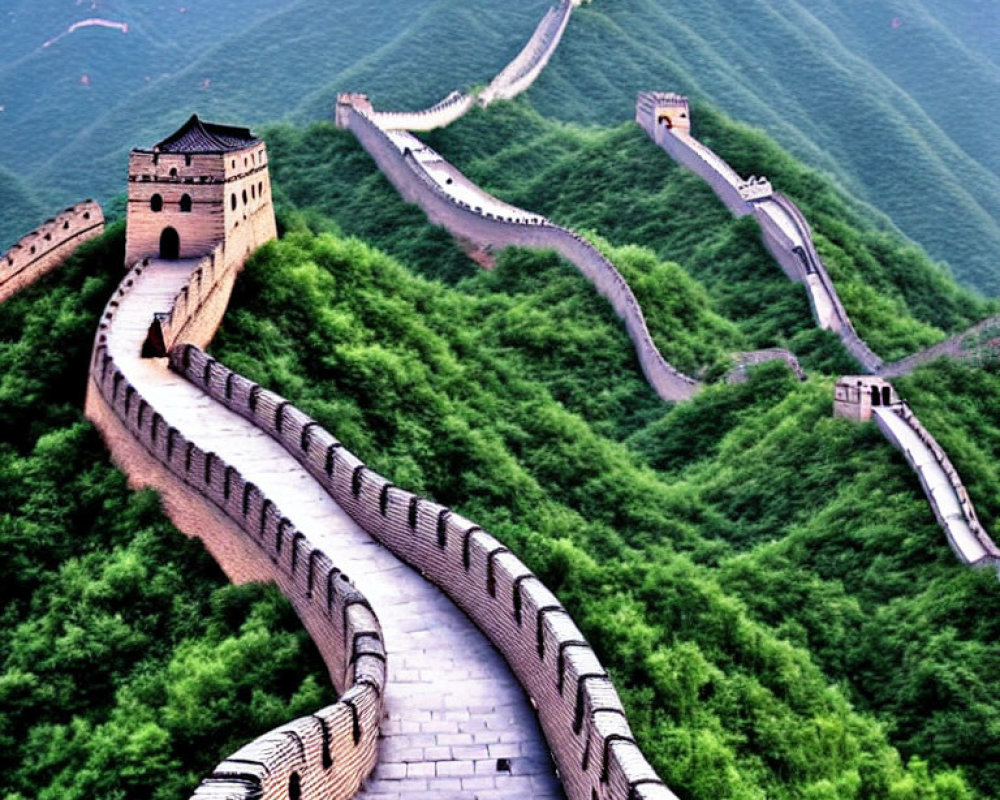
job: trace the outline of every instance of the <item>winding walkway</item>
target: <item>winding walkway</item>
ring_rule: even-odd
[[[943,529],[954,552],[964,563],[975,566],[1000,564],[1000,552],[979,523],[972,505],[954,468],[932,437],[926,433],[907,406],[898,407],[879,407],[872,410],[879,428],[890,442],[900,449],[918,476],[937,519]]]
[[[109,350],[128,380],[142,396],[149,398],[167,421],[202,449],[215,453],[267,492],[293,523],[335,558],[336,564],[362,587],[383,627],[390,668],[378,767],[359,797],[383,799],[418,796],[428,798],[559,798],[563,796],[535,715],[504,660],[462,612],[436,588],[367,535],[282,446],[252,424],[228,410],[180,376],[169,371],[162,359],[142,359],[139,355],[153,312],[167,311],[199,262],[151,262],[122,301],[108,337]]]

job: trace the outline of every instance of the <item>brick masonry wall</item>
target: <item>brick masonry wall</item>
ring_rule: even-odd
[[[412,112],[379,112],[373,111],[371,115],[380,127],[386,130],[428,131],[448,125],[460,118],[475,104],[475,98],[469,95],[457,92],[453,92],[440,102],[424,110]]]
[[[548,63],[558,46],[567,25],[574,6],[569,0],[562,0],[558,8],[550,9],[542,20],[525,46],[518,54],[479,96],[479,101],[484,107],[497,100],[510,99],[529,89]]]
[[[621,703],[605,670],[564,608],[534,574],[505,546],[478,526],[449,509],[393,485],[388,479],[374,472],[317,423],[281,397],[240,376],[193,345],[180,345],[172,350],[170,366],[227,407],[246,418],[277,441],[307,469],[360,526],[401,559],[416,568],[454,600],[498,648],[533,701],[570,800],[667,800],[674,797],[643,757],[631,733]]]
[[[883,363],[857,333],[815,248],[808,223],[796,205],[788,198],[776,192],[760,198],[758,202],[747,202],[743,193],[749,184],[741,178],[716,154],[689,135],[671,131],[666,125],[658,124],[651,113],[654,105],[652,93],[640,93],[637,99],[636,120],[654,142],[667,152],[674,160],[693,171],[709,184],[713,191],[735,216],[754,215],[761,227],[763,243],[788,277],[805,285],[814,317],[819,325],[838,333],[845,347],[867,372],[877,372]],[[776,204],[793,223],[803,242],[802,255],[796,254],[796,245],[768,212],[768,203]],[[820,312],[821,302],[829,304],[833,310],[831,319],[824,319]]]
[[[102,234],[105,226],[103,213],[99,204],[90,199],[67,209],[22,238],[0,257],[0,302],[4,301],[62,264],[81,244]]]
[[[336,685],[344,691],[338,703],[265,734],[222,762],[194,793],[195,798],[345,798],[352,797],[375,764],[385,678],[385,653],[380,626],[360,592],[335,568],[329,557],[310,543],[261,490],[212,453],[205,452],[184,437],[182,432],[168,426],[149,398],[140,395],[117,366],[108,347],[108,337],[120,301],[146,266],[140,262],[131,270],[108,305],[97,334],[90,370],[87,414],[93,418],[107,412],[143,451],[184,487],[213,506],[242,532],[242,544],[264,556],[257,563],[271,564],[270,575],[293,604],[319,646]],[[227,572],[242,568],[231,563]]]
[[[978,519],[974,507],[960,476],[945,452],[905,402],[893,411],[915,432],[931,454],[946,476],[958,500],[962,517],[986,553],[987,561],[979,566],[991,564],[1000,565],[1000,551]],[[920,465],[909,450],[880,418],[876,417],[877,426],[893,446],[900,450],[917,475],[939,524],[949,537],[949,541],[954,552],[961,558],[961,551],[951,539],[948,521],[943,516],[933,487],[928,484]]]
[[[611,262],[583,238],[566,229],[548,223],[530,224],[480,213],[445,194],[423,171],[414,158],[403,155],[382,130],[363,113],[344,102],[338,104],[338,124],[352,131],[404,199],[421,207],[432,223],[443,226],[458,238],[471,241],[478,245],[496,247],[516,246],[555,250],[572,263],[594,284],[600,294],[607,299],[624,322],[647,380],[661,398],[668,401],[679,401],[692,397],[700,385],[670,365],[655,346],[638,302],[627,283]]]

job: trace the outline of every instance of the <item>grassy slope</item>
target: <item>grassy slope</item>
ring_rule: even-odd
[[[674,410],[647,407],[643,428],[618,386],[638,380],[636,373],[597,368],[610,352],[631,352],[619,325],[606,313],[591,313],[584,280],[543,257],[509,253],[493,273],[482,273],[454,288],[421,279],[358,243],[298,234],[254,259],[215,348],[220,358],[291,397],[339,435],[352,450],[395,481],[453,505],[515,547],[563,598],[614,673],[646,751],[667,780],[687,797],[904,796],[910,782],[942,796],[964,796],[954,776],[923,777],[919,762],[905,776],[881,729],[844,701],[864,703],[895,732],[921,716],[912,675],[898,673],[900,647],[918,647],[940,632],[913,620],[915,606],[928,602],[927,581],[946,591],[963,628],[952,634],[976,659],[963,663],[963,675],[986,676],[996,655],[989,610],[979,625],[972,599],[992,585],[991,576],[958,569],[904,463],[871,429],[829,419],[830,380],[796,384],[782,368],[767,368],[747,387],[719,387]],[[768,545],[811,521],[849,512],[857,522],[851,527],[824,526],[813,533],[828,551],[818,566],[807,548],[792,552],[782,570],[757,565]],[[962,765],[981,786],[988,786],[991,753],[961,754],[899,735],[906,753],[931,759],[935,770]],[[944,714],[960,718],[971,700],[982,716],[963,723],[962,736],[983,739],[999,712],[985,691],[977,690],[958,698],[942,697]],[[852,627],[877,611],[886,627],[862,626],[881,649],[867,650],[851,638]],[[867,697],[859,660],[874,687],[891,678],[900,685],[900,695]],[[760,606],[770,601],[789,619],[770,620]],[[942,673],[955,664],[943,656],[927,661]],[[595,397],[603,402],[604,421],[592,425]],[[671,449],[674,462],[665,465],[660,447]],[[614,441],[632,429],[630,442]],[[791,577],[807,576],[805,589]]]
[[[634,0],[584,9],[574,21],[571,35],[532,93],[533,102],[547,114],[575,121],[605,123],[632,117],[636,91],[653,88],[681,91],[763,129],[804,161],[837,177],[854,193],[890,215],[901,230],[921,243],[936,259],[947,260],[961,280],[994,294],[999,286],[995,265],[1000,246],[1000,209],[995,200],[1000,181],[987,131],[996,127],[996,105],[988,101],[1000,91],[1000,72],[967,52],[953,36],[944,35],[934,23],[937,6],[913,1],[904,27],[891,29],[892,11],[853,3],[848,11],[832,0],[810,3],[756,0],[734,6],[720,0],[694,5],[672,0]],[[859,38],[856,27],[863,18],[866,35]],[[614,66],[605,64],[605,53],[615,53]],[[934,82],[923,79],[938,64]],[[979,111],[949,111],[956,104]],[[901,59],[890,66],[890,53]]]
[[[162,800],[186,796],[216,763],[255,735],[332,701],[324,667],[289,605],[272,588],[231,586],[202,547],[181,537],[165,517],[154,494],[130,492],[123,475],[111,464],[99,435],[81,416],[89,349],[100,312],[120,275],[124,239],[122,228],[85,248],[66,266],[0,308],[0,714],[0,784],[4,800],[147,797]]]
[[[1000,286],[995,267],[1000,246],[999,174],[989,131],[996,127],[1000,72],[971,28],[990,29],[992,9],[909,0],[887,10],[860,3],[753,0],[736,8],[720,0],[694,5],[671,0],[600,2],[577,11],[566,39],[532,95],[539,109],[566,119],[611,125],[631,117],[637,89],[677,88],[766,130],[799,157],[843,181],[853,193],[880,208],[938,259],[947,259],[962,280],[992,293]],[[191,111],[249,124],[289,117],[307,121],[329,117],[337,91],[364,89],[382,106],[420,107],[457,88],[488,80],[521,45],[548,4],[543,0],[526,0],[500,5],[479,0],[430,0],[374,6],[354,0],[286,0],[275,9],[256,0],[237,18],[217,19],[208,3],[164,26],[158,13],[139,2],[117,10],[135,26],[128,38],[109,31],[83,31],[46,50],[0,68],[0,96],[25,99],[19,113],[0,114],[0,160],[13,164],[58,205],[91,193],[103,198],[117,190],[128,146],[154,141]],[[36,46],[45,31],[60,30],[71,17],[43,22],[26,7],[18,7],[16,35]],[[95,73],[89,88],[78,85],[82,72]],[[45,87],[39,98],[26,98],[26,87]],[[905,21],[899,29],[890,26],[893,14]],[[112,62],[131,65],[112,71]]]
[[[627,355],[631,349],[604,304],[585,301],[591,290],[572,269],[537,255],[508,255],[494,274],[479,273],[442,232],[429,228],[419,211],[402,204],[351,140],[328,126],[270,131],[276,179],[294,201],[327,212],[347,231],[381,243],[422,274],[456,287],[469,307],[464,312],[448,294],[448,316],[477,320],[460,333],[437,329],[435,305],[425,298],[405,301],[464,358],[475,359],[479,348],[499,348],[509,373],[534,382],[597,435],[623,441],[629,458],[652,467],[669,496],[659,497],[646,478],[599,477],[594,453],[578,423],[558,425],[559,437],[524,418],[542,414],[512,389],[475,404],[490,411],[473,425],[494,445],[496,436],[535,481],[592,525],[604,519],[648,560],[675,561],[658,550],[666,542],[721,570],[721,584],[760,622],[808,651],[811,659],[859,705],[880,717],[903,753],[966,769],[973,782],[989,796],[997,738],[991,732],[1000,710],[990,696],[988,678],[997,664],[991,575],[958,569],[911,472],[874,431],[829,419],[831,380],[715,388],[666,414],[644,401],[642,388],[607,366],[609,335]],[[551,123],[514,104],[473,116],[431,138],[436,147],[504,197],[606,237],[620,248],[635,242],[690,269],[714,312],[735,322],[747,342],[762,346],[783,340],[804,348],[814,370],[844,368],[837,346],[814,334],[804,299],[760,250],[752,224],[732,221],[695,178],[678,169],[635,128],[585,129]],[[515,489],[497,493],[512,468],[489,465],[494,455],[467,459],[433,444],[454,434],[440,429],[428,399],[443,390],[424,388],[437,371],[416,368],[392,343],[401,323],[378,329],[389,315],[368,309],[336,314],[339,336],[365,341],[363,350],[338,355],[309,320],[267,323],[258,333],[253,313],[235,316],[223,354],[312,407],[393,479],[456,503],[477,519],[520,527],[538,516]],[[763,163],[815,221],[820,245],[865,333],[885,352],[915,346],[992,309],[960,289],[918,251],[865,220],[863,209],[827,181],[803,169],[761,136],[699,108],[702,136],[741,167]],[[995,520],[998,486],[988,455],[996,449],[985,398],[1000,397],[992,378],[937,366],[900,385],[966,474],[988,527]],[[353,303],[343,295],[358,290],[375,305],[383,293],[337,267],[332,286],[310,274],[309,302]],[[636,570],[616,533],[581,538],[580,548],[606,566],[616,555]],[[653,627],[676,621],[677,606],[649,597],[641,612]],[[239,349],[241,335],[276,342],[261,363]],[[264,300],[242,300],[264,319],[281,307],[257,286]],[[293,350],[294,329],[309,329],[315,359]],[[392,385],[405,374],[413,400],[396,409]],[[386,268],[393,294],[408,298],[411,280]],[[678,290],[671,281],[649,289],[642,301],[656,301]],[[682,334],[696,349],[698,336],[719,332],[703,321]],[[354,407],[357,392],[371,399],[371,409]],[[477,382],[493,386],[476,361]],[[373,351],[381,367],[361,366]],[[418,348],[438,354],[443,344]]]
[[[814,329],[804,291],[787,280],[759,242],[759,233],[752,221],[734,221],[701,180],[677,166],[632,123],[604,130],[549,122],[521,104],[502,104],[485,113],[475,112],[447,130],[429,137],[430,142],[475,180],[502,197],[576,228],[595,231],[615,245],[641,244],[661,260],[679,263],[708,288],[713,309],[740,325],[744,341],[728,340],[734,348],[788,344],[818,367],[852,369],[830,337]],[[915,248],[866,221],[862,209],[827,180],[801,167],[764,137],[727,121],[716,113],[699,108],[699,133],[746,172],[770,171],[779,185],[800,203],[815,227],[818,245],[859,330],[879,353],[894,359],[943,337],[942,331],[959,330],[996,309],[963,289]],[[469,272],[470,264],[442,231],[428,228],[420,211],[403,203],[348,134],[320,125],[309,129],[273,128],[267,131],[278,183],[296,205],[314,207],[336,220],[345,232],[367,238],[437,277],[456,281]],[[648,265],[632,273],[640,299],[651,312],[650,323],[660,345],[669,351],[669,314],[656,312],[658,293]]]

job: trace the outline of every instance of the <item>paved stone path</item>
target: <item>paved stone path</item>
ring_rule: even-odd
[[[974,564],[986,558],[988,553],[972,530],[962,514],[959,498],[951,482],[929,448],[908,424],[890,408],[875,408],[871,411],[889,428],[911,457],[915,468],[930,491],[929,499],[944,522],[946,533],[952,545],[966,563]]]
[[[153,262],[123,299],[108,344],[121,370],[171,425],[208,452],[212,450],[261,487],[291,521],[327,552],[335,564],[351,577],[370,602],[381,623],[388,653],[389,680],[386,692],[387,717],[383,720],[378,767],[360,796],[372,800],[402,797],[491,799],[508,798],[559,798],[564,797],[533,711],[502,657],[459,609],[439,590],[365,534],[279,444],[166,368],[163,361],[143,360],[138,355],[154,311],[165,311],[198,262]]]

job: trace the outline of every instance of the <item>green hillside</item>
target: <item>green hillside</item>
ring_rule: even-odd
[[[477,273],[453,288],[420,278],[357,242],[298,233],[258,256],[241,285],[214,352],[218,357],[297,401],[384,475],[459,509],[516,549],[562,597],[612,672],[644,748],[665,779],[685,797],[969,797],[954,767],[990,796],[997,750],[991,731],[1000,711],[988,688],[997,657],[994,576],[958,566],[905,463],[871,428],[831,419],[831,380],[822,377],[800,385],[781,367],[763,368],[747,386],[717,387],[673,410],[648,401],[635,408],[629,397],[646,393],[620,325],[575,272],[545,256],[508,253],[492,273]],[[979,391],[999,398],[995,376],[950,391],[952,411]],[[961,426],[977,425],[976,418],[958,413]],[[921,667],[913,672],[898,667],[917,658]],[[920,386],[908,390],[920,408]]]
[[[544,113],[576,121],[606,123],[631,116],[636,92],[649,88],[681,91],[763,129],[802,160],[837,177],[857,196],[888,214],[904,233],[921,243],[936,259],[947,260],[960,280],[993,294],[1000,286],[995,272],[1000,244],[1000,179],[997,151],[988,133],[999,124],[1000,70],[970,52],[936,23],[937,9],[960,5],[912,1],[895,8],[859,2],[752,1],[735,5],[717,0],[696,4],[665,0],[635,0],[587,7],[574,20],[575,29],[531,94],[532,100]],[[1000,15],[995,2],[978,4],[985,25]],[[606,62],[607,53],[614,53],[613,66]]]
[[[1000,122],[1000,77],[995,0],[972,3],[901,0],[888,6],[830,0],[692,4],[669,0],[597,1],[576,11],[563,44],[531,94],[532,104],[548,116],[609,126],[631,118],[636,91],[650,88],[677,89],[764,130],[805,162],[832,175],[858,197],[881,211],[936,259],[947,261],[961,281],[992,294],[1000,289],[1000,160],[990,134]],[[190,14],[169,13],[148,1],[115,4],[113,11],[133,24],[128,35],[99,28],[80,31],[49,48],[38,49],[44,33],[61,31],[75,16],[67,9],[51,21],[38,4],[17,3],[12,50],[0,60],[0,136],[0,163],[12,164],[58,206],[92,193],[105,199],[118,190],[128,147],[154,141],[191,113],[252,124],[286,118],[304,122],[330,118],[337,91],[366,90],[380,107],[423,107],[452,90],[488,80],[517,51],[547,7],[547,0],[521,0],[500,4],[477,0],[423,0],[419,3],[289,0],[273,5],[256,0],[236,17],[208,2],[193,3]],[[89,86],[80,86],[81,74],[92,75]]]
[[[731,350],[783,345],[827,368],[856,369],[843,356],[833,337],[814,328],[804,290],[787,279],[761,245],[755,222],[734,220],[700,179],[679,167],[632,122],[609,128],[581,127],[547,120],[519,102],[474,112],[451,127],[428,137],[428,141],[474,180],[504,199],[578,229],[595,231],[616,246],[641,245],[662,261],[677,261],[708,288],[715,310],[739,325],[744,337],[740,342],[728,339]],[[694,111],[703,139],[746,173],[767,172],[801,206],[814,227],[817,243],[847,308],[862,336],[885,358],[898,358],[996,311],[998,307],[955,285],[951,277],[915,248],[869,221],[863,207],[821,176],[802,167],[764,137],[701,106]],[[349,134],[320,124],[304,130],[282,127],[267,130],[275,174],[282,192],[297,206],[313,207],[337,221],[344,231],[378,244],[436,278],[456,280],[468,274],[469,263],[445,232],[426,227],[422,212],[403,203]],[[676,337],[668,333],[677,309],[656,309],[663,292],[654,279],[633,282],[640,302],[651,311],[649,323],[668,359],[676,354]],[[708,364],[681,360],[678,366],[693,370]]]
[[[242,290],[222,334],[220,356],[305,405],[385,475],[458,507],[537,559],[533,565],[571,596],[603,655],[624,677],[634,719],[661,701],[654,666],[635,667],[660,641],[712,652],[673,596],[661,602],[652,588],[633,615],[636,583],[662,587],[691,561],[752,619],[795,647],[858,708],[877,717],[905,758],[925,759],[936,769],[961,768],[984,796],[991,796],[998,743],[990,677],[1000,655],[993,638],[994,576],[963,570],[951,554],[911,471],[873,429],[831,419],[832,380],[818,375],[802,386],[773,366],[746,387],[716,387],[670,411],[644,386],[620,324],[572,267],[542,254],[508,252],[492,273],[483,273],[417,210],[402,203],[350,136],[323,125],[269,130],[275,174],[287,200],[332,216],[343,230],[384,245],[432,285],[363,252],[300,241],[265,258]],[[853,368],[836,339],[814,330],[803,290],[790,283],[761,248],[753,222],[733,220],[698,179],[673,165],[637,128],[583,129],[547,121],[516,103],[475,114],[432,137],[435,147],[502,196],[613,241],[612,259],[630,276],[666,356],[688,369],[710,366],[723,347],[791,345],[815,374]],[[814,220],[818,242],[863,333],[887,354],[904,351],[990,311],[911,246],[864,221],[864,208],[757,134],[699,108],[706,140],[741,166],[762,162]],[[988,529],[1000,513],[991,409],[1000,401],[1000,384],[992,374],[937,366],[899,385],[966,477]],[[743,782],[782,797],[774,782],[827,781],[770,753],[764,773],[755,773],[760,721],[695,720],[667,703],[683,735],[648,722],[649,752],[674,785],[702,797],[677,748],[700,723],[750,745],[727,751]],[[626,616],[650,625],[648,647],[618,645],[614,637]],[[664,299],[698,297],[699,318],[687,317],[685,300],[664,312]],[[588,574],[606,588],[607,600],[588,600]],[[732,676],[729,645],[708,660]],[[828,796],[856,796],[843,783]],[[268,342],[264,356],[242,343]]]
[[[0,795],[6,800],[85,800],[89,798],[185,798],[212,767],[254,736],[332,701],[326,670],[290,606],[273,587],[232,587],[200,544],[187,541],[166,519],[153,492],[132,493],[95,430],[82,418],[83,393],[94,329],[119,277],[125,239],[121,228],[88,246],[66,266],[0,308],[0,609]]]
[[[46,218],[46,214],[37,200],[14,173],[0,165],[0,206],[3,210],[0,220],[0,254],[19,238],[33,229]]]
[[[635,90],[658,87],[691,93],[696,134],[744,173],[766,174],[802,208],[858,332],[885,358],[899,357],[998,310],[899,232],[945,254],[964,282],[1000,287],[996,152],[988,137],[998,106],[961,95],[946,78],[953,65],[971,73],[963,91],[996,98],[995,1],[896,0],[882,9],[854,0],[683,4],[670,0],[598,0],[575,15],[562,48],[527,98],[477,111],[426,140],[489,191],[585,233],[628,277],[666,359],[709,383],[691,402],[665,406],[645,383],[620,320],[573,267],[551,253],[509,249],[485,272],[415,207],[404,204],[353,137],[326,121],[338,89],[367,89],[379,106],[419,106],[490,75],[516,51],[548,4],[543,0],[498,4],[478,0],[250,2],[234,21],[212,0],[189,0],[192,17],[161,25],[162,3],[109,0],[100,13],[132,20],[130,32],[86,30],[40,51],[36,43],[78,18],[68,3],[46,21],[29,0],[16,0],[8,13],[12,45],[0,64],[0,107],[38,80],[38,106],[0,115],[0,180],[0,244],[39,223],[43,205],[122,192],[127,147],[156,141],[190,113],[265,126],[282,237],[250,260],[213,348],[215,356],[305,408],[374,469],[469,516],[510,546],[559,594],[613,676],[645,754],[683,800],[986,800],[1000,786],[1000,598],[995,574],[964,569],[952,554],[912,472],[874,427],[831,418],[833,377],[857,368],[833,334],[816,330],[803,288],[789,282],[761,245],[753,219],[734,220],[702,181],[674,164],[631,120]],[[121,273],[124,233],[118,224],[60,269],[0,308],[0,778],[2,800],[184,797],[212,764],[257,734],[332,700],[325,669],[289,607],[271,587],[230,587],[200,546],[174,532],[151,492],[132,493],[81,411],[92,333]],[[957,466],[987,530],[1000,531],[1000,366],[974,370],[938,362],[896,384]],[[742,386],[719,382],[734,350],[790,346],[810,375],[801,383],[781,364],[759,366]],[[78,71],[101,77],[80,94]],[[122,62],[112,47],[136,47]]]

